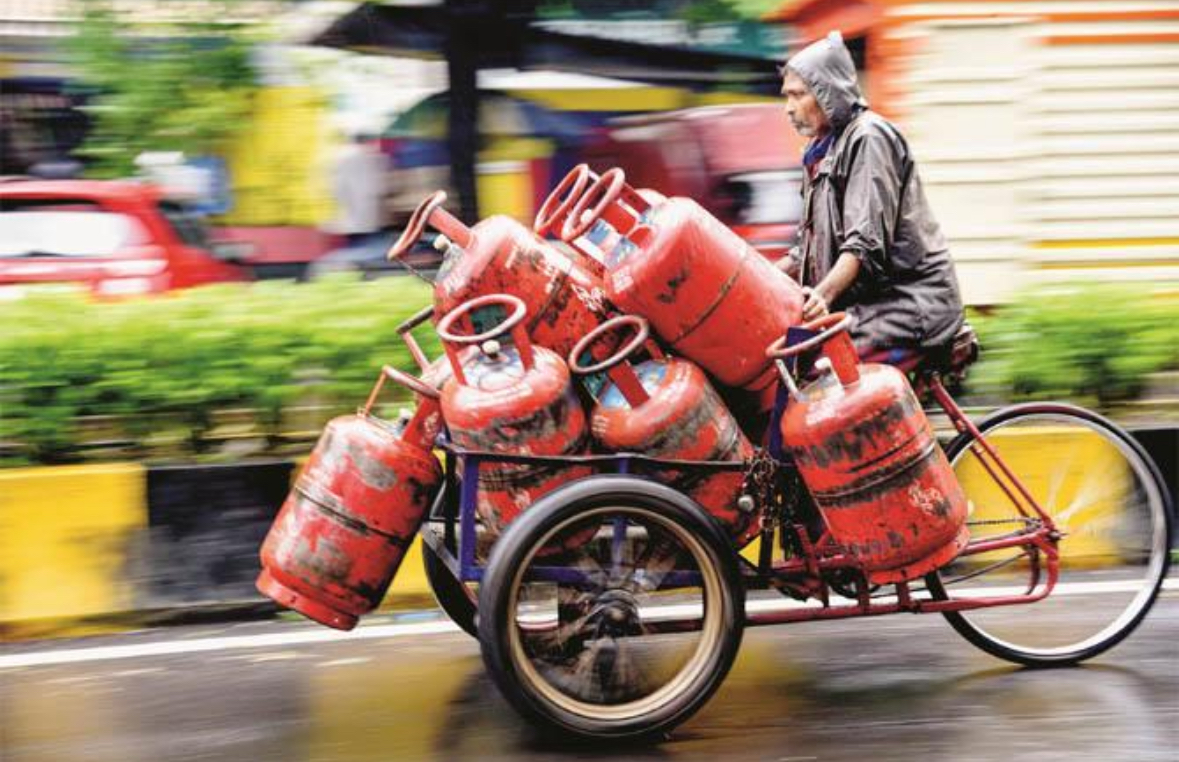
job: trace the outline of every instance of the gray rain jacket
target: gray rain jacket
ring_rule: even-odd
[[[804,172],[804,217],[797,256],[801,258],[799,276],[803,285],[817,286],[843,252],[854,254],[862,264],[855,282],[831,306],[832,311],[848,309],[857,321],[851,333],[861,350],[903,347],[931,349],[949,342],[963,322],[963,309],[954,267],[944,238],[925,197],[908,144],[894,125],[869,110],[859,89],[852,59],[837,34],[806,47],[787,62],[786,67],[806,82],[832,125],[835,141],[819,164],[814,179]]]

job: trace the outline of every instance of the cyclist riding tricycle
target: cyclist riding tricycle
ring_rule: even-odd
[[[707,267],[731,267],[731,289],[714,299],[786,274],[767,275],[680,199],[653,202],[608,177],[561,207],[585,251],[563,260],[494,217],[471,230],[427,199],[394,252],[420,237],[427,219],[448,235],[440,244],[460,259],[442,267],[436,303],[452,299],[443,315],[427,309],[401,327],[424,378],[409,378],[388,368],[386,375],[411,387],[419,400],[417,413],[389,426],[372,415],[375,392],[359,415],[334,421],[319,443],[263,550],[263,592],[323,623],[346,628],[378,603],[419,524],[428,577],[442,608],[478,641],[497,686],[518,711],[545,728],[590,739],[655,738],[690,717],[718,688],[735,658],[744,626],[890,614],[939,612],[971,643],[1000,658],[1032,666],[1070,664],[1098,655],[1128,636],[1156,600],[1168,564],[1169,497],[1151,460],[1114,424],[1080,408],[1052,403],[1006,407],[974,425],[946,392],[945,380],[960,375],[974,357],[951,346],[932,354],[908,378],[894,367],[859,363],[848,338],[849,320],[839,313],[800,326],[797,285],[774,282],[785,298],[773,303],[773,323],[741,322],[734,330],[720,301],[698,304],[688,271],[664,273],[676,288],[645,287],[661,246],[653,238],[678,224],[700,226],[678,241],[677,262],[708,249]],[[447,361],[428,363],[411,331],[435,313]],[[913,388],[930,395],[958,435],[943,447],[936,439]],[[735,420],[722,400],[738,390],[759,402],[760,427]],[[680,300],[680,317],[607,317],[603,303],[653,312],[652,304]],[[428,458],[433,443],[444,454],[444,473]],[[756,359],[734,349],[761,340]],[[610,221],[593,245],[595,221]],[[602,272],[573,272],[580,260]],[[730,266],[715,252],[739,252]],[[507,275],[508,267],[526,267],[528,276]]]

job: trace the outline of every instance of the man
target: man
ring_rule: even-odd
[[[870,110],[857,85],[855,66],[837,31],[790,57],[782,70],[787,113],[796,131],[811,139],[804,156],[804,212],[799,245],[780,265],[803,285],[807,294],[803,317],[808,321],[832,311],[847,310],[856,318],[851,336],[863,358],[903,365],[923,352],[949,343],[964,320],[956,274],[944,239],[924,195],[908,145],[896,127]]]

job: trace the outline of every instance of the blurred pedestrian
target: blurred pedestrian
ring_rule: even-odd
[[[376,268],[382,264],[392,236],[389,224],[390,169],[388,157],[379,151],[375,139],[363,133],[355,133],[341,150],[332,168],[331,187],[337,208],[336,216],[326,226],[327,231],[344,237],[344,245],[327,253],[311,264],[307,275],[313,278],[332,272],[364,270],[368,267]]]
[[[352,135],[350,144],[343,148],[334,166],[332,176],[332,190],[338,209],[333,225],[334,231],[345,236],[350,246],[361,244],[370,236],[387,226],[387,197],[389,190],[389,170],[387,158],[378,150],[370,136],[360,133]]]
[[[948,344],[963,323],[963,311],[955,269],[945,240],[927,202],[909,146],[897,127],[869,109],[857,83],[855,65],[838,32],[833,32],[791,57],[781,69],[787,113],[795,129],[810,140],[804,155],[804,210],[799,245],[778,265],[802,283],[807,293],[803,317],[809,321],[830,311],[848,310],[856,320],[851,334],[862,357],[901,365],[917,354]]]

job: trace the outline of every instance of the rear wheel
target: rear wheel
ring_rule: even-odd
[[[723,681],[739,648],[743,624],[743,593],[735,553],[721,529],[701,508],[681,494],[661,485],[628,477],[608,476],[584,479],[541,500],[513,522],[495,546],[481,589],[479,635],[486,665],[502,693],[518,711],[547,730],[584,739],[632,739],[658,737],[695,713]],[[569,543],[571,537],[589,537],[578,544]]]
[[[1004,409],[980,423],[979,431],[1064,534],[1058,543],[1060,573],[1056,588],[1047,598],[1034,603],[946,613],[947,621],[970,642],[996,657],[1031,666],[1066,665],[1093,657],[1114,646],[1136,629],[1155,601],[1169,564],[1170,498],[1154,464],[1134,440],[1108,420],[1077,407],[1052,404],[1030,404]],[[1014,549],[963,557],[926,578],[933,597],[1022,594],[1043,583],[1046,573],[1044,554]],[[1002,535],[1026,527],[1026,522],[985,469],[975,450],[977,440],[965,433],[949,445],[947,455],[969,500],[972,540]]]

